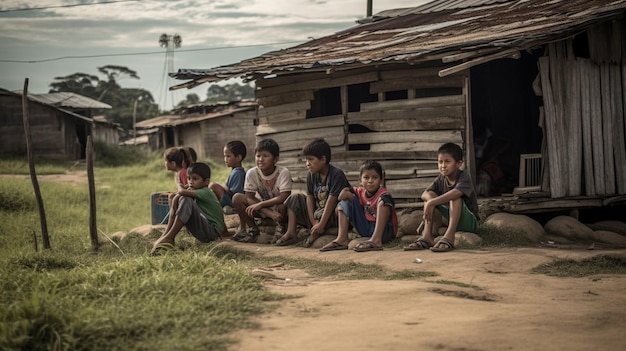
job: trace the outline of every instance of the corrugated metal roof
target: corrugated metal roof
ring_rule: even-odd
[[[69,92],[55,92],[57,93],[39,94],[29,94],[29,98],[40,102],[58,107],[76,109],[109,109],[113,108],[109,105],[82,95]]]
[[[244,106],[235,105],[219,106],[213,106],[214,109],[207,113],[203,114],[195,113],[187,115],[168,115],[160,116],[147,120],[136,123],[136,127],[144,129],[148,128],[163,127],[180,126],[199,122],[204,120],[226,116],[241,112],[249,111],[255,109],[256,105],[251,105],[246,103]]]
[[[322,70],[348,68],[361,65],[406,62],[415,63],[442,58],[447,55],[474,52],[474,57],[534,48],[549,42],[565,38],[581,31],[599,20],[622,15],[626,7],[626,0],[442,0],[432,2],[415,8],[384,11],[372,17],[373,22],[360,24],[346,30],[293,47],[269,53],[233,64],[209,69],[182,69],[170,75],[178,79],[191,81],[169,88],[173,89],[196,86],[200,84],[238,77],[252,79],[271,74],[285,74],[308,70]],[[473,57],[469,55],[461,58]]]
[[[35,98],[33,94],[28,94],[28,100],[36,103],[41,104],[62,112],[63,113],[71,116],[78,119],[91,123],[93,120],[85,116],[80,115],[76,113],[57,106],[52,105],[48,103],[43,102],[40,100]],[[4,89],[0,88],[0,94],[9,95],[17,97],[22,98],[22,92],[11,91]]]

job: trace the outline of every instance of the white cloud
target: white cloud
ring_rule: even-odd
[[[163,51],[158,44],[158,37],[164,33],[181,35],[183,42],[179,52],[175,53],[175,68],[208,68],[236,62],[270,51],[304,42],[310,37],[320,37],[354,26],[356,20],[365,17],[366,0],[325,1],[321,0],[183,0],[179,1],[146,0],[131,2],[0,13],[0,44],[3,48],[0,60],[38,60],[58,57]],[[96,67],[111,64],[124,65],[139,72],[142,87],[151,90],[157,100],[163,80],[163,55],[129,56],[64,60],[34,64],[0,62],[0,88],[19,89],[25,75],[35,76],[32,86],[33,90],[46,91],[54,76],[62,76],[81,71],[97,74]],[[1,10],[32,7],[47,7],[79,3],[80,0],[31,0],[27,1],[3,0],[0,4]],[[373,13],[387,9],[416,6],[427,1],[421,0],[373,0]],[[294,42],[277,46],[250,47],[250,45]],[[208,49],[214,50],[184,52],[185,49]]]

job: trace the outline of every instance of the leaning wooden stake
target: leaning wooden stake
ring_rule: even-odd
[[[22,98],[23,122],[26,139],[27,153],[29,165],[30,175],[37,201],[39,210],[42,233],[42,244],[44,249],[51,249],[47,228],[46,217],[42,198],[36,174],[32,152],[32,139],[30,133],[30,129],[28,117],[28,77],[25,80]]]
[[[87,165],[87,174],[89,187],[90,205],[90,218],[89,222],[91,243],[93,251],[98,251],[99,247],[98,237],[97,233],[96,216],[96,202],[95,187],[93,167],[93,146],[92,137],[90,134],[87,138],[87,147],[86,151]]]

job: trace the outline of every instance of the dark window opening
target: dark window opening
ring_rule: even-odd
[[[415,89],[415,97],[417,98],[436,97],[443,96],[462,95],[462,88],[437,88],[435,89]]]
[[[575,36],[573,40],[573,49],[575,57],[586,58],[590,58],[590,51],[588,43],[588,37],[587,32],[585,32]]]
[[[408,91],[406,90],[399,90],[397,91],[389,91],[384,93],[385,95],[385,101],[399,100],[408,99]]]
[[[379,101],[377,94],[371,94],[369,91],[370,87],[370,83],[361,83],[361,84],[348,85],[348,112],[359,112],[362,103],[373,102]]]
[[[307,112],[306,118],[312,118],[326,116],[338,115],[342,114],[340,88],[338,87],[322,89],[314,91],[314,99],[311,103],[311,108]]]

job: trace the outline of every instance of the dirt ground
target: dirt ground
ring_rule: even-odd
[[[585,259],[599,254],[626,255],[626,250],[600,250],[541,248],[512,248],[492,250],[457,250],[445,253],[435,253],[428,251],[404,251],[400,248],[364,253],[349,251],[322,252],[301,247],[282,247],[260,244],[242,244],[226,240],[220,245],[231,245],[267,256],[301,257],[321,260],[378,264],[393,270],[415,270],[438,273],[437,277],[402,280],[338,280],[313,278],[303,271],[287,266],[274,268],[260,267],[254,274],[267,275],[266,284],[271,291],[295,297],[279,302],[279,308],[257,318],[261,329],[237,331],[234,336],[241,341],[231,347],[231,351],[287,350],[310,351],[341,350],[551,350],[625,350],[626,342],[623,333],[626,327],[626,275],[601,275],[579,278],[561,278],[529,273],[532,268],[557,258]],[[38,176],[39,180],[62,181],[77,184],[86,183],[84,171],[62,175]],[[441,281],[461,283],[470,287],[441,283]],[[422,263],[415,263],[416,258],[422,259]]]
[[[561,278],[529,273],[532,268],[556,258],[585,259],[599,254],[626,255],[625,250],[601,250],[538,248],[511,248],[488,251],[478,250],[457,250],[445,253],[435,253],[428,251],[404,251],[400,248],[362,253],[351,251],[322,252],[302,247],[281,247],[259,244],[244,244],[226,241],[222,244],[255,251],[258,255],[300,257],[332,261],[348,261],[382,265],[393,270],[414,270],[437,272],[437,277],[403,280],[360,280],[338,281],[314,278],[302,271],[288,267],[264,268],[260,274],[269,273],[279,279],[267,278],[266,283],[271,291],[297,297],[282,301],[279,308],[258,318],[260,329],[238,331],[235,336],[241,341],[230,350],[299,350],[303,351],[352,350],[625,350],[626,342],[623,333],[626,326],[626,275],[600,275],[581,278]],[[437,281],[449,281],[467,284],[471,287],[437,283]],[[422,259],[422,263],[415,263],[416,258]]]

